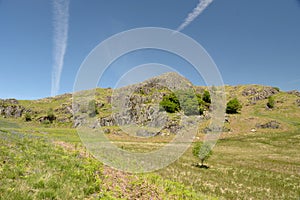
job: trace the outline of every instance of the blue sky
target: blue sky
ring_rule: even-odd
[[[300,89],[300,0],[225,0],[216,0],[187,27],[182,32],[195,40],[205,48],[219,68],[225,84],[233,85],[244,84],[259,84],[276,86],[284,90]],[[44,0],[0,0],[0,65],[1,69],[0,88],[0,98],[32,99],[46,97],[51,95],[51,84],[54,61],[53,42],[54,33],[53,26],[53,2]],[[59,94],[72,92],[76,74],[81,64],[90,51],[101,42],[114,34],[134,28],[145,27],[162,27],[172,29],[176,29],[199,2],[198,0],[150,0],[112,0],[108,1],[100,0],[70,0],[67,45],[60,82]],[[188,63],[172,55],[153,50],[146,50],[139,52],[134,52],[120,58],[108,69],[106,75],[99,85],[105,87],[114,87],[120,76],[135,66],[145,63],[155,62],[171,66],[184,75],[196,84],[203,84],[200,78],[195,76]]]

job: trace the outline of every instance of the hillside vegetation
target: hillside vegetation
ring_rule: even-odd
[[[160,148],[173,139],[178,132],[184,125],[180,119],[185,115],[196,115],[198,131],[194,139],[195,145],[202,140],[210,130],[211,113],[212,107],[207,95],[215,91],[215,87],[193,86],[174,73],[171,78],[180,80],[176,86],[169,80],[170,74],[166,74],[141,83],[116,90],[99,88],[95,89],[95,98],[84,107],[73,102],[73,96],[68,94],[36,100],[18,100],[12,99],[0,100],[0,147],[0,199],[167,199],[300,199],[300,157],[298,156],[300,147],[300,93],[296,91],[284,92],[275,87],[256,85],[225,86],[226,103],[235,98],[242,105],[236,114],[225,114],[224,124],[221,128],[222,134],[211,155],[205,162],[209,169],[196,167],[200,160],[193,155],[193,144],[178,160],[167,167],[151,173],[143,174],[132,174],[119,171],[104,165],[90,154],[82,144],[75,128],[83,125],[84,119],[80,116],[85,115],[92,119],[97,119],[97,123],[90,127],[96,129],[102,127],[107,137],[119,147],[125,150],[135,152],[149,152]],[[128,133],[121,127],[133,122],[144,128],[141,132],[132,129],[134,133]],[[180,95],[180,91],[184,91],[185,86],[195,91],[194,95]],[[114,102],[120,103],[121,109],[114,110]],[[161,82],[166,83],[168,87],[161,86]],[[164,112],[165,108],[170,108],[170,112]],[[185,99],[180,104],[180,98]]]

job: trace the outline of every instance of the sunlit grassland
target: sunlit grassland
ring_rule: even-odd
[[[30,128],[26,126],[22,127],[7,127],[1,126],[0,135],[0,199],[10,200],[11,199],[68,199],[135,199],[139,197],[143,199],[148,199],[153,196],[153,199],[214,199],[197,192],[193,191],[189,186],[163,178],[156,174],[152,173],[136,175],[120,172],[110,169],[94,158],[82,145],[75,129],[44,128],[36,127]],[[10,125],[7,120],[3,123]],[[110,172],[105,172],[104,168]]]

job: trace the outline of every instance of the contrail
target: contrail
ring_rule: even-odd
[[[188,16],[182,24],[178,27],[176,31],[178,31],[178,32],[182,30],[187,26],[201,14],[206,8],[206,7],[210,6],[208,5],[214,1],[212,0],[200,0],[198,4],[194,9],[193,12],[189,13]]]
[[[66,50],[68,37],[69,4],[69,0],[54,0],[53,3],[53,16],[54,38],[53,40],[54,44],[53,52],[54,58],[54,62],[52,74],[52,79],[51,96],[56,96],[59,90],[59,89],[61,73],[63,68],[64,62],[64,58]]]

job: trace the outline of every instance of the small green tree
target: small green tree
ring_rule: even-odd
[[[55,116],[52,108],[50,108],[47,113],[47,117],[51,124],[56,118]]]
[[[180,109],[180,104],[178,99],[176,95],[174,94],[176,93],[172,93],[168,95],[166,95],[164,96],[162,101],[161,101],[159,105],[160,105],[160,110],[165,110],[166,112],[173,113],[179,111],[180,111],[181,107]]]
[[[204,161],[208,159],[212,154],[211,147],[208,143],[196,142],[198,143],[195,143],[193,150],[193,155],[199,158],[201,162],[200,167],[204,167]]]
[[[235,98],[231,100],[227,103],[226,112],[228,114],[233,114],[237,113],[241,110],[242,106],[240,102],[239,102],[237,98]]]
[[[190,89],[192,90],[178,91],[176,93],[180,101],[180,106],[182,111],[183,109],[184,114],[189,116],[190,115],[197,115],[201,114],[200,111],[200,106],[197,95],[196,95],[194,90]]]
[[[25,121],[27,122],[32,120],[31,117],[30,113],[26,112],[25,115]]]
[[[203,101],[210,104],[211,102],[211,98],[210,94],[206,89],[203,94],[202,99]]]
[[[275,100],[273,96],[269,96],[268,98],[267,107],[270,108],[274,108],[275,104]]]

